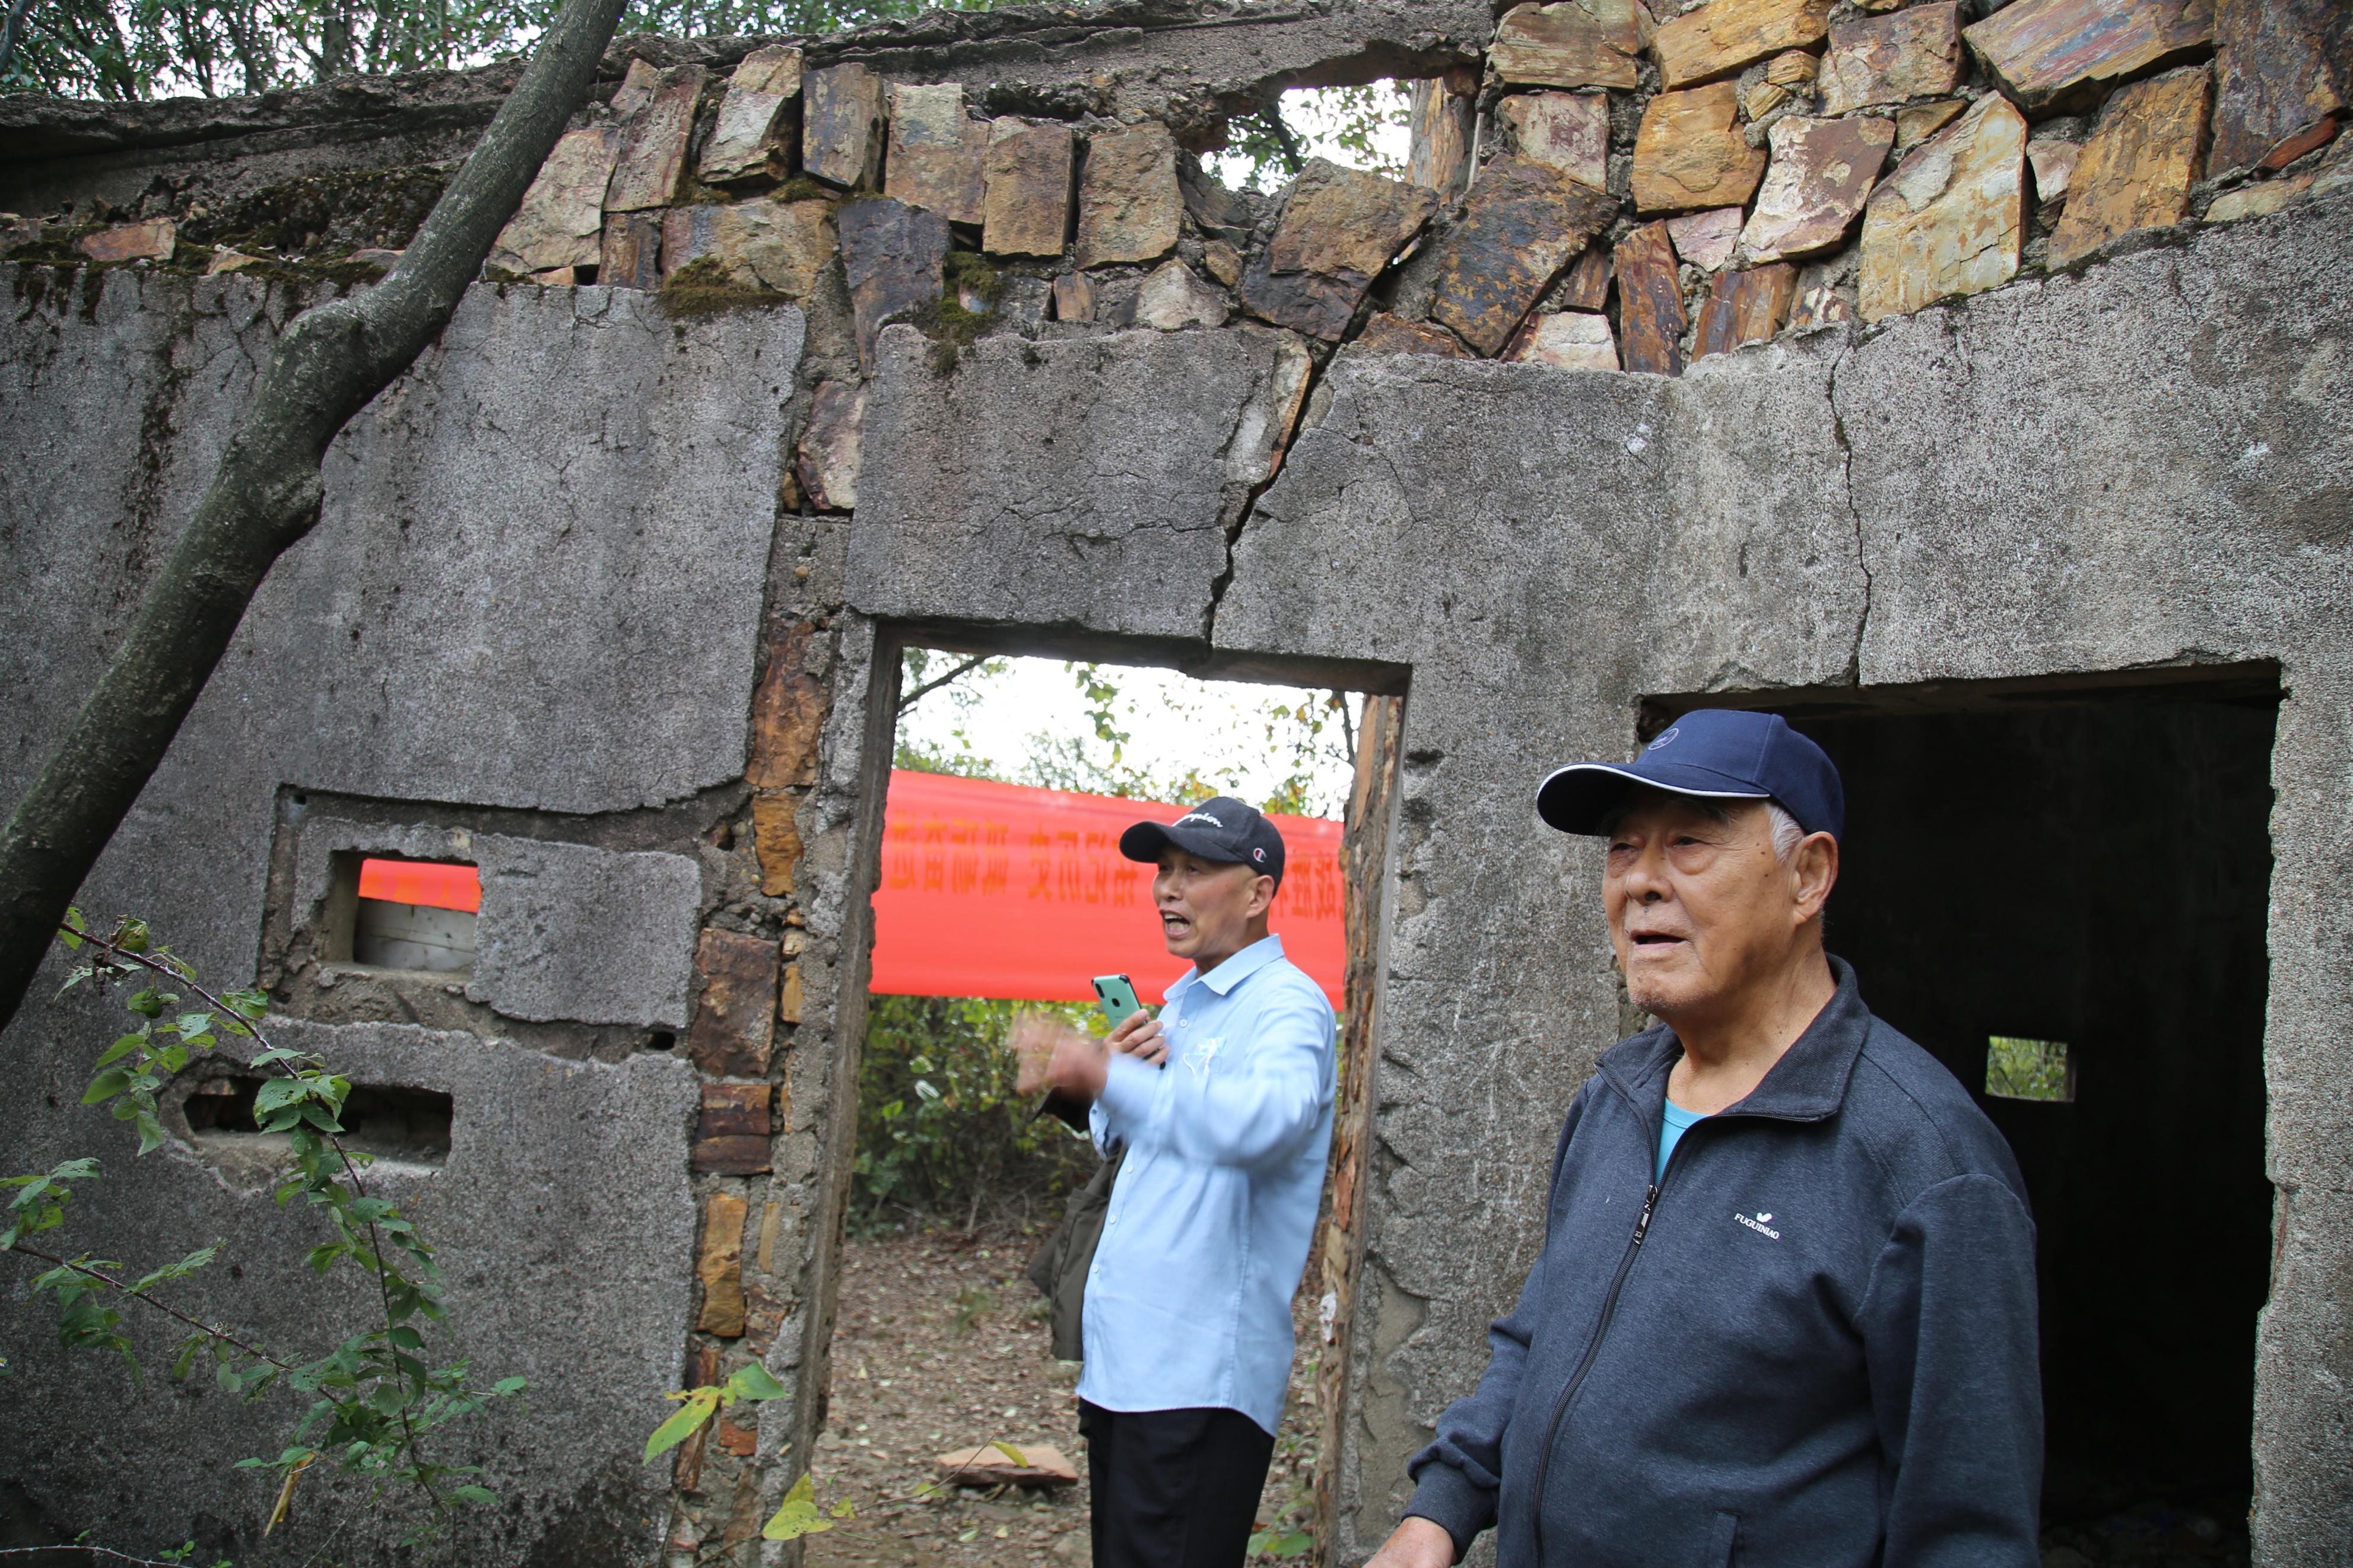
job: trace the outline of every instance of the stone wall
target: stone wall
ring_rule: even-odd
[[[1556,1117],[1620,1018],[1586,848],[1534,828],[1527,791],[1552,761],[1625,751],[1646,697],[1979,681],[2277,661],[2267,1128],[2280,1237],[2259,1349],[2257,1542],[2271,1563],[2333,1563],[2353,1517],[2346,1127],[2348,776],[2347,494],[2353,197],[2333,188],[2337,82],[2315,29],[2147,3],[2123,11],[2154,40],[2059,85],[2029,77],[2013,33],[2071,6],[2023,0],[1988,17],[1724,0],[1677,16],[1595,1],[1507,14],[1414,4],[947,15],[829,40],[634,43],[554,158],[448,333],[336,444],[321,529],[287,557],[83,901],[145,911],[213,976],[265,983],[288,1026],[387,1082],[452,1093],[458,1134],[429,1194],[479,1365],[543,1367],[554,1342],[578,1350],[484,1458],[513,1505],[451,1548],[471,1563],[681,1562],[753,1531],[808,1450],[821,1406],[898,647],[911,641],[1125,657],[1406,693],[1355,1290],[1332,1484],[1337,1560],[1360,1560],[1393,1520],[1406,1456],[1484,1363],[1483,1332],[1530,1258]],[[417,113],[297,96],[274,105],[48,114],[49,151],[0,177],[76,205],[19,232],[0,367],[0,602],[25,673],[0,690],[0,782],[22,788],[202,487],[259,354],[293,308],[388,265],[440,173],[412,162]],[[0,1439],[0,1459],[54,1515],[142,1545],[174,1545],[206,1514],[257,1562],[255,1499],[201,1471],[144,1502],[116,1488],[113,1438],[259,1446],[235,1415],[96,1395]],[[1266,89],[1393,73],[1424,77],[1412,181],[1314,166],[1272,198],[1217,190],[1192,160]],[[469,985],[360,972],[335,953],[322,900],[336,852],[421,846],[483,866],[485,958]],[[0,1146],[12,1169],[86,1146],[90,1122],[62,1114],[103,1020],[66,1005],[19,1018]],[[633,1463],[659,1393],[760,1357],[795,1393],[655,1468]],[[133,1257],[187,1234],[164,1186],[115,1149],[90,1236]],[[239,1220],[255,1201],[183,1139],[165,1155],[272,1280],[299,1260]],[[1883,137],[1878,183],[1830,223],[1805,179]],[[2130,224],[2053,261],[2093,190],[2118,192]],[[1643,193],[1736,166],[1757,177],[1663,218]],[[2217,152],[2183,176],[2178,102],[2194,89]],[[2061,206],[2033,155],[2075,137],[2079,186]],[[1832,259],[1767,258],[1755,240],[1788,217]],[[420,86],[424,107],[488,101],[477,75]],[[214,1279],[219,1310],[295,1320]],[[2231,122],[2260,165],[2223,169]]]

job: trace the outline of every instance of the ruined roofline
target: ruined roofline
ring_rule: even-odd
[[[1006,91],[1008,107],[1037,108],[1042,89],[1084,88],[1071,111],[1109,112],[1114,85],[1149,77],[1148,98],[1238,111],[1279,87],[1335,85],[1396,75],[1428,75],[1479,62],[1493,21],[1483,0],[1104,0],[1092,5],[1024,5],[974,12],[934,10],[838,34],[681,39],[646,34],[617,38],[607,49],[592,97],[607,100],[634,58],[661,67],[692,63],[727,68],[765,43],[799,43],[814,66],[857,60],[892,79],[954,79]],[[244,97],[185,98],[130,104],[23,94],[0,99],[0,167],[31,165],[79,156],[232,142],[244,139],[349,141],[485,125],[521,72],[520,59],[475,68],[341,79],[323,85]]]

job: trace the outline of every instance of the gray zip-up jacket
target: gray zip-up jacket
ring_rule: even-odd
[[[1492,1359],[1476,1392],[1450,1408],[1409,1468],[1418,1484],[1408,1511],[1440,1523],[1464,1551],[1478,1531],[1495,1526],[1500,1568],[2035,1568],[2042,1447],[2033,1225],[2009,1145],[1943,1066],[1867,1011],[1848,965],[1833,958],[1837,994],[1746,1100],[1689,1128],[1653,1185],[1666,1081],[1682,1047],[1664,1026],[1613,1046],[1571,1106],[1556,1156],[1545,1246],[1514,1311],[1491,1329]]]

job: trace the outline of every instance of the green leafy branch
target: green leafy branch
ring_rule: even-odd
[[[360,1173],[373,1157],[344,1147],[341,1117],[352,1085],[317,1056],[277,1047],[259,1031],[269,999],[259,991],[208,992],[185,963],[153,943],[146,923],[128,918],[100,937],[78,910],[69,910],[58,940],[84,959],[64,986],[146,981],[123,1004],[142,1022],[102,1052],[83,1100],[136,1126],[142,1156],[164,1142],[158,1098],[176,1074],[227,1035],[250,1039],[259,1047],[248,1063],[274,1074],[254,1096],[258,1130],[287,1137],[291,1166],[274,1194],[281,1209],[300,1199],[327,1220],[332,1237],[307,1255],[317,1275],[344,1261],[374,1280],[384,1321],[310,1363],[290,1363],[154,1297],[153,1287],[195,1274],[219,1255],[218,1242],[129,1283],[115,1261],[60,1257],[27,1245],[23,1238],[61,1226],[75,1184],[99,1178],[97,1160],[68,1161],[46,1173],[0,1180],[15,1191],[0,1247],[54,1265],[32,1286],[58,1299],[62,1342],[116,1352],[141,1374],[115,1297],[139,1301],[191,1327],[171,1368],[175,1380],[189,1376],[199,1355],[212,1354],[217,1385],[249,1401],[279,1383],[312,1397],[287,1447],[274,1458],[246,1458],[239,1467],[275,1470],[281,1483],[267,1531],[287,1515],[295,1484],[315,1459],[332,1452],[343,1468],[377,1485],[414,1485],[439,1514],[453,1501],[485,1504],[495,1496],[469,1478],[478,1468],[432,1464],[420,1450],[421,1435],[524,1389],[522,1378],[475,1388],[467,1361],[432,1367],[419,1324],[446,1320],[434,1251],[395,1205],[368,1194]],[[187,996],[204,1005],[183,1011]]]

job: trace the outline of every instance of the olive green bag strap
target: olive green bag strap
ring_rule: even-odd
[[[1123,1144],[1069,1200],[1060,1226],[1030,1260],[1026,1277],[1049,1300],[1052,1354],[1060,1361],[1083,1360],[1082,1316],[1085,1284],[1103,1232],[1110,1197],[1127,1149]]]

